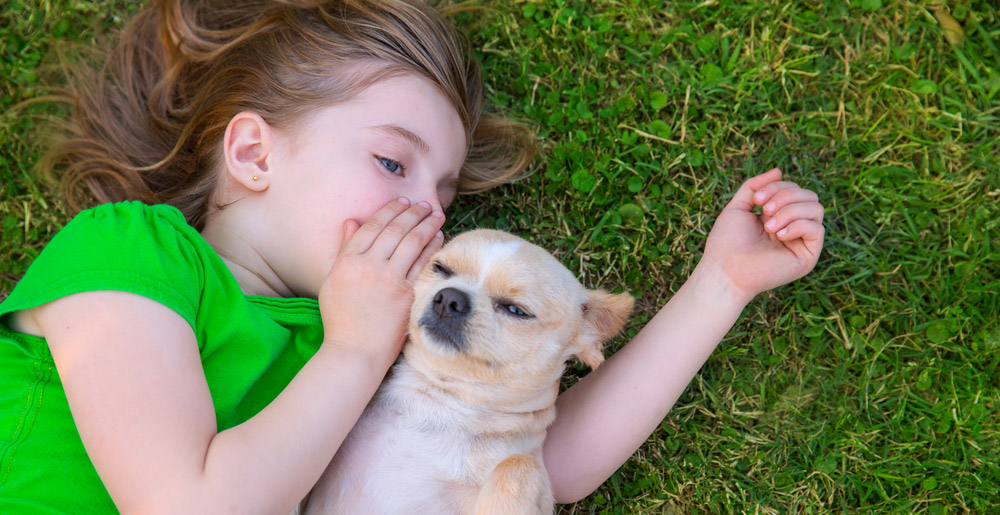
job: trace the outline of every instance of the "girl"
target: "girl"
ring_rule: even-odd
[[[78,86],[69,136],[51,150],[41,166],[59,170],[70,201],[92,196],[104,204],[81,213],[52,240],[0,309],[0,512],[289,512],[319,477],[399,353],[411,298],[410,283],[442,243],[443,212],[458,191],[480,191],[516,177],[531,159],[534,142],[521,126],[482,114],[482,80],[461,39],[436,12],[418,0],[196,2],[157,0],[136,15],[99,76]],[[822,209],[814,194],[786,181],[777,169],[746,181],[715,223],[702,260],[688,282],[629,344],[559,398],[558,417],[546,441],[545,460],[559,501],[568,502],[589,494],[646,440],[753,295],[802,276],[813,267],[823,242]]]

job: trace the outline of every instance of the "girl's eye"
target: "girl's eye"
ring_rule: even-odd
[[[376,156],[385,169],[389,172],[395,175],[400,175],[403,171],[403,166],[397,161],[388,158]]]

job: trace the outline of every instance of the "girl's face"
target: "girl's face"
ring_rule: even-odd
[[[349,219],[362,223],[384,204],[404,196],[414,203],[425,201],[442,212],[455,198],[459,171],[464,163],[466,148],[465,131],[457,112],[435,85],[421,77],[407,75],[376,82],[350,101],[331,107],[318,109],[295,126],[294,130],[275,134],[274,152],[267,165],[271,166],[268,189],[262,197],[266,208],[262,213],[269,237],[260,242],[269,265],[296,295],[315,297],[342,244],[344,222]]]

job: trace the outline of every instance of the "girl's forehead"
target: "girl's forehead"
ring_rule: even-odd
[[[439,156],[457,170],[464,161],[466,150],[466,130],[456,109],[435,84],[424,78],[414,75],[400,75],[376,81],[345,101],[313,110],[291,129],[293,139],[323,137],[334,132],[341,133],[348,131],[357,136],[394,140],[408,145],[421,154]]]
[[[421,125],[431,125],[438,122],[446,121],[465,129],[457,110],[440,89],[428,80],[421,77],[410,75],[404,75],[379,80],[367,86],[355,95],[345,101],[316,109],[310,117],[312,121],[321,123],[332,118],[348,116],[360,120],[382,119],[382,122],[369,122],[374,126],[401,125],[397,122],[402,118]]]

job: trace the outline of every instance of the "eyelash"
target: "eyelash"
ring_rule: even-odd
[[[446,278],[452,277],[453,273],[449,268],[439,263],[436,262],[432,265],[435,272],[442,275]]]
[[[531,319],[536,317],[517,305],[504,300],[495,301],[497,310],[506,315],[521,319]]]
[[[403,164],[398,161],[388,158],[376,155],[376,158],[387,172],[393,175],[404,175],[406,168]],[[390,170],[390,165],[396,167],[396,170]]]

